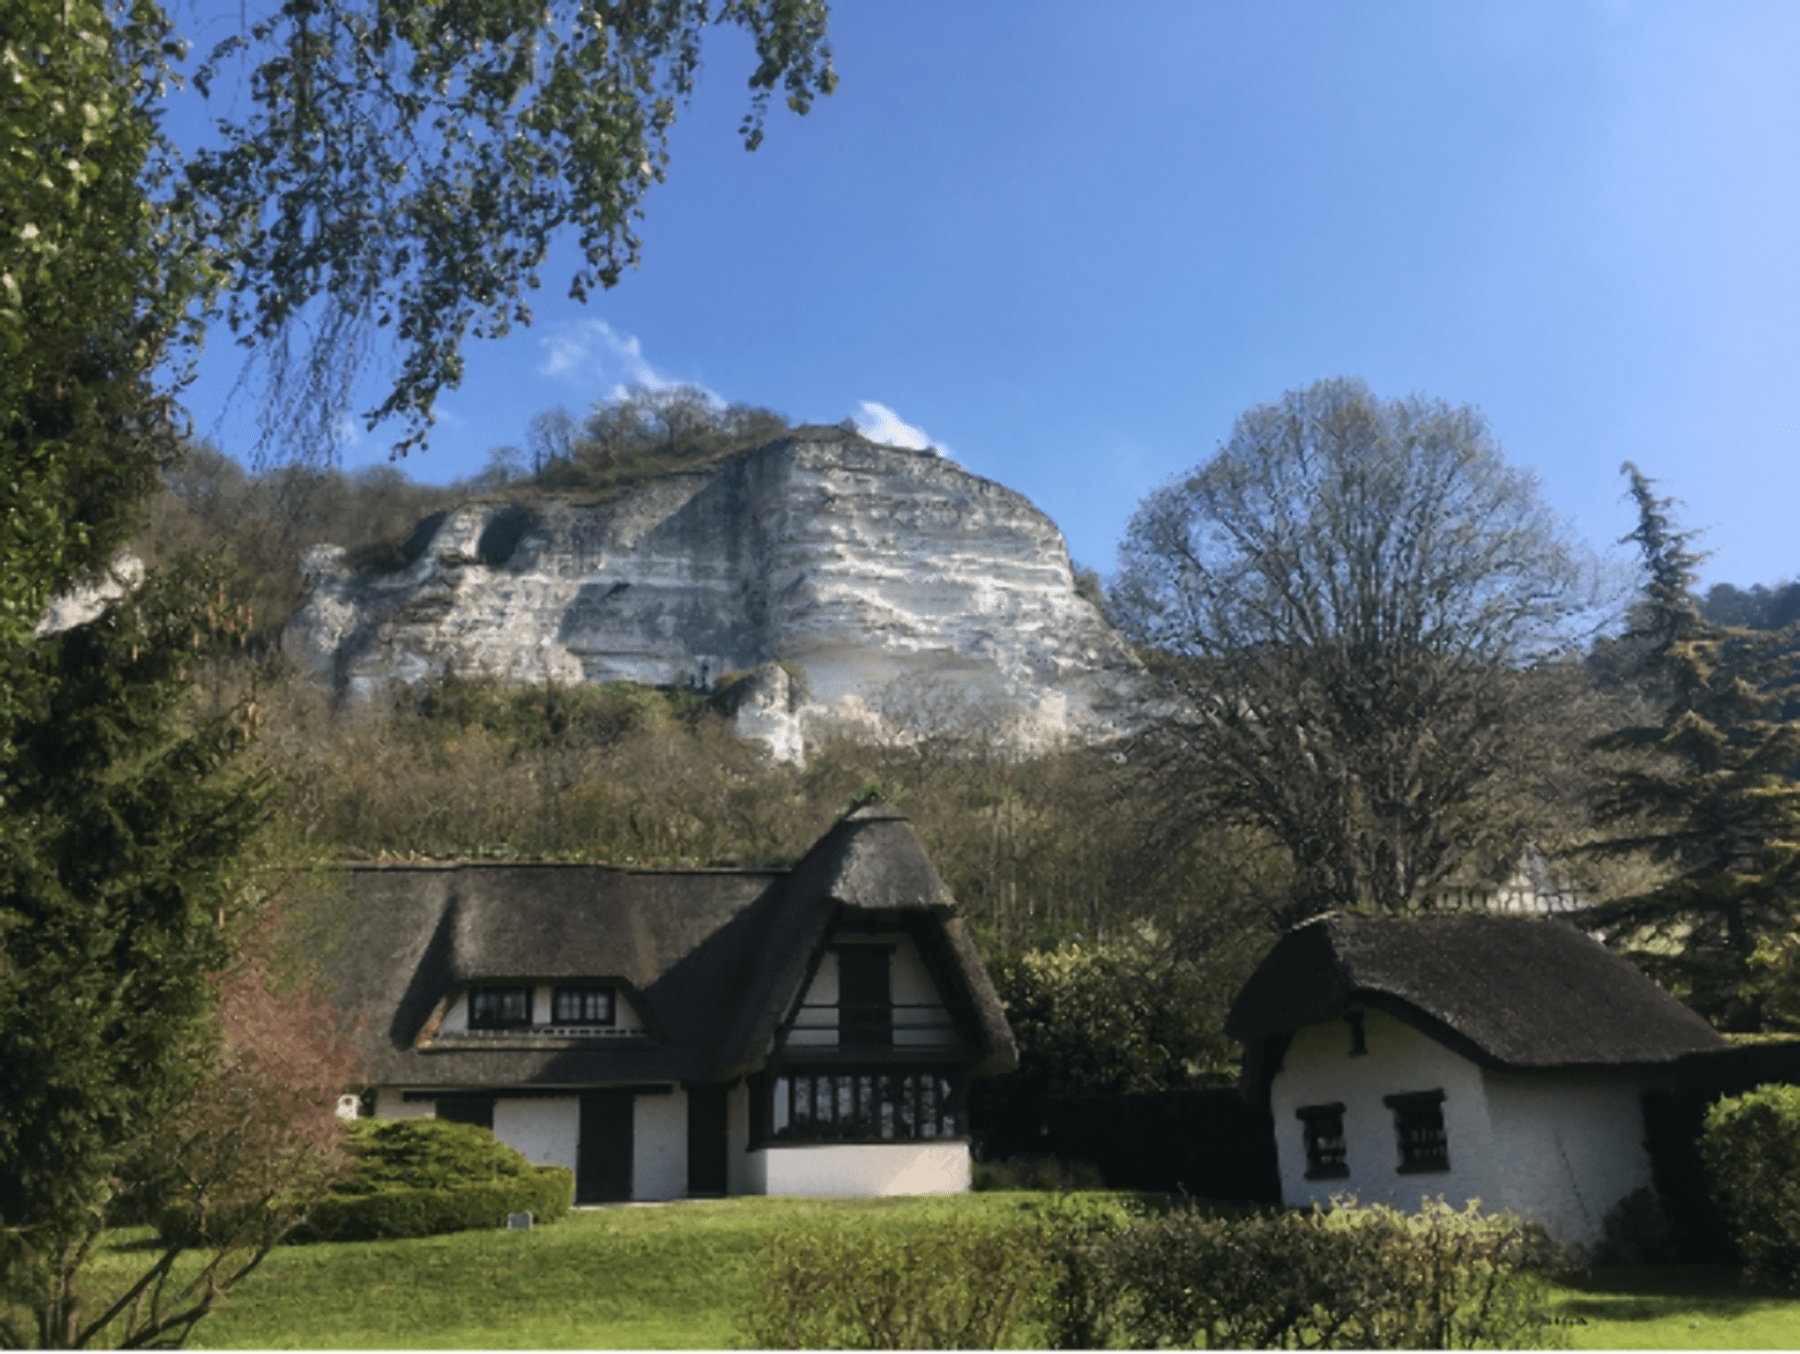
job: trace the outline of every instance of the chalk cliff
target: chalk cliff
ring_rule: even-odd
[[[1076,588],[1061,533],[1028,499],[933,454],[877,445],[836,429],[804,429],[767,445],[645,483],[613,501],[473,502],[423,521],[405,553],[411,561],[395,571],[351,571],[341,547],[317,546],[305,561],[310,598],[289,625],[288,647],[341,690],[364,695],[453,669],[521,682],[636,682],[709,688],[748,672],[729,694],[741,728],[788,759],[833,726],[905,734],[972,720],[1028,744],[1117,736],[1142,721],[1148,682],[1126,644]]]

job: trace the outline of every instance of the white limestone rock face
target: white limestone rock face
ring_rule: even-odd
[[[366,696],[456,670],[520,682],[634,682],[709,689],[724,675],[764,669],[735,702],[745,733],[766,740],[779,757],[798,758],[803,741],[836,726],[901,736],[979,719],[988,733],[1038,747],[1060,739],[1093,740],[1131,732],[1144,720],[1149,681],[1129,648],[1075,586],[1062,534],[1028,499],[930,453],[880,446],[834,430],[803,432],[711,464],[656,479],[611,502],[471,503],[424,521],[409,546],[410,564],[392,572],[350,572],[338,547],[316,546],[305,562],[310,598],[289,625],[288,647],[340,690]]]

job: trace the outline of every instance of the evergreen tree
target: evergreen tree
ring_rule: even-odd
[[[1655,885],[1589,910],[1591,920],[1703,1014],[1727,1030],[1753,1031],[1781,1018],[1780,970],[1769,962],[1800,916],[1800,728],[1782,718],[1783,705],[1795,695],[1791,662],[1770,635],[1709,624],[1692,592],[1700,556],[1670,518],[1671,501],[1654,495],[1652,482],[1627,462],[1640,524],[1628,538],[1641,549],[1647,574],[1644,598],[1634,612],[1629,639],[1643,647],[1639,678],[1662,711],[1657,721],[1617,729],[1594,742],[1614,763],[1597,803],[1597,817],[1615,832],[1594,849],[1606,855],[1646,857],[1662,869]]]

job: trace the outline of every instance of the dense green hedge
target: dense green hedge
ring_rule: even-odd
[[[482,1127],[433,1119],[363,1120],[350,1126],[357,1171],[311,1208],[292,1241],[343,1241],[426,1236],[446,1232],[503,1226],[509,1213],[531,1212],[538,1223],[563,1218],[573,1202],[574,1177],[565,1167],[535,1166]]]
[[[1550,1242],[1515,1217],[1454,1210],[1439,1201],[1410,1216],[1384,1207],[1343,1206],[1328,1213],[1220,1213],[1190,1204],[1151,1216],[1128,1216],[1118,1205],[1084,1206],[1051,1200],[999,1225],[942,1220],[894,1234],[869,1228],[801,1232],[779,1238],[765,1250],[761,1298],[747,1325],[752,1344],[787,1348],[1031,1347],[1390,1348],[1546,1347],[1558,1341],[1542,1276],[1555,1260]]]
[[[1097,1261],[1121,1300],[1113,1316],[1113,1344],[1212,1348],[1410,1348],[1545,1347],[1555,1337],[1541,1276],[1555,1257],[1548,1239],[1512,1215],[1481,1216],[1473,1205],[1460,1213],[1439,1200],[1410,1215],[1382,1206],[1336,1208],[1329,1212],[1288,1212],[1229,1218],[1184,1209],[1130,1228]]]
[[[1793,1286],[1800,1285],[1800,1085],[1764,1085],[1747,1094],[1718,1101],[1708,1110],[1699,1145],[1713,1196],[1752,1275],[1765,1281]]]
[[[566,1216],[573,1198],[573,1174],[563,1167],[528,1167],[524,1173],[499,1181],[431,1189],[392,1186],[359,1195],[331,1194],[315,1204],[292,1239],[296,1241],[343,1241],[417,1237],[450,1232],[503,1226],[510,1213],[531,1212],[539,1224]]]

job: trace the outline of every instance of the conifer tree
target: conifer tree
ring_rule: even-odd
[[[1639,676],[1662,711],[1657,721],[1614,730],[1593,744],[1614,762],[1597,804],[1597,818],[1615,832],[1594,848],[1604,855],[1648,857],[1662,875],[1654,886],[1589,910],[1590,919],[1699,1011],[1727,1030],[1755,1031],[1780,1018],[1782,976],[1773,959],[1800,917],[1800,728],[1781,716],[1796,687],[1786,647],[1765,634],[1707,623],[1692,590],[1700,557],[1670,517],[1671,500],[1655,495],[1652,481],[1626,463],[1640,522],[1629,538],[1641,549],[1647,574],[1644,598],[1634,613],[1629,637],[1644,647]]]

